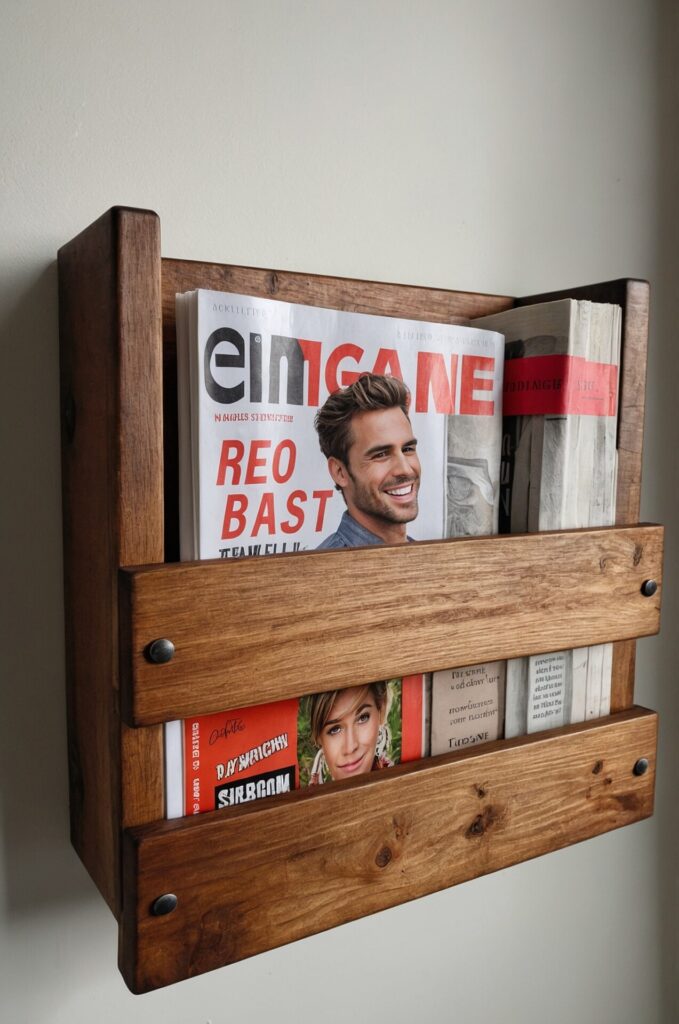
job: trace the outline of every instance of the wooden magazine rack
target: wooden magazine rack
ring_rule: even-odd
[[[160,258],[159,218],[150,212],[115,207],[59,252],[63,427],[63,484],[72,843],[119,922],[121,972],[134,993],[157,988],[647,817],[653,812],[657,715],[633,706],[634,639],[659,630],[662,529],[638,521],[649,286],[624,280],[526,300]],[[564,295],[619,303],[624,310],[619,433],[618,525],[612,528],[274,556],[263,559],[178,564],[174,293],[201,287],[414,319],[449,321]],[[164,820],[162,721],[388,677],[589,644],[616,640],[610,717],[400,766],[388,772],[174,821]],[[171,638],[177,653],[167,664],[153,664],[144,654],[157,638]]]

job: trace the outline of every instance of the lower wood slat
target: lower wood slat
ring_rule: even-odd
[[[174,822],[163,822],[128,830],[124,839],[124,893],[120,956],[122,973],[133,992],[148,991],[201,973],[650,816],[653,809],[657,715],[637,708],[602,720],[490,745],[474,751],[402,766],[383,773],[329,786],[323,791],[305,791]],[[166,892],[178,897],[177,909],[165,916],[152,916],[151,904]],[[648,758],[648,771],[636,776],[633,768],[640,758]]]

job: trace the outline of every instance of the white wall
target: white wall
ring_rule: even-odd
[[[652,1024],[677,1020],[678,894],[676,810],[678,707],[673,659],[677,656],[676,538],[670,533],[662,637],[640,644],[637,698],[664,713],[657,814],[652,820],[147,996],[130,996],[116,969],[116,924],[69,846],[65,736],[55,254],[58,247],[114,203],[151,208],[161,215],[164,255],[517,294],[625,276],[650,277],[654,291],[643,515],[673,525],[677,515],[676,344],[679,210],[674,192],[677,168],[677,5],[629,0],[202,0],[192,6],[180,0],[3,0],[0,40],[0,204],[0,376],[4,466],[1,707],[0,1018],[17,1024],[108,1022],[346,1021],[506,1021],[524,1024]]]

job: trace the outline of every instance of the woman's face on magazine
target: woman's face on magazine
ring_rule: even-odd
[[[371,690],[367,687],[352,687],[341,692],[335,700],[328,719],[321,732],[321,743],[330,774],[334,780],[351,777],[372,770],[381,717]]]

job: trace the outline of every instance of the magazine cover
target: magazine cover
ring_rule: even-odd
[[[183,558],[229,558],[314,548],[336,528],[345,506],[333,486],[314,430],[314,416],[329,394],[349,384],[365,371],[396,376],[407,384],[412,397],[409,413],[421,461],[420,512],[409,533],[417,540],[497,530],[503,357],[502,336],[479,328],[368,315],[202,290],[177,297],[181,539]]]
[[[375,771],[421,756],[422,676],[413,676],[306,696],[300,700],[295,699],[232,710],[223,713],[192,718],[181,723],[182,760],[186,769],[175,784],[183,787],[183,814],[196,814],[285,793],[300,787],[318,785]]]

